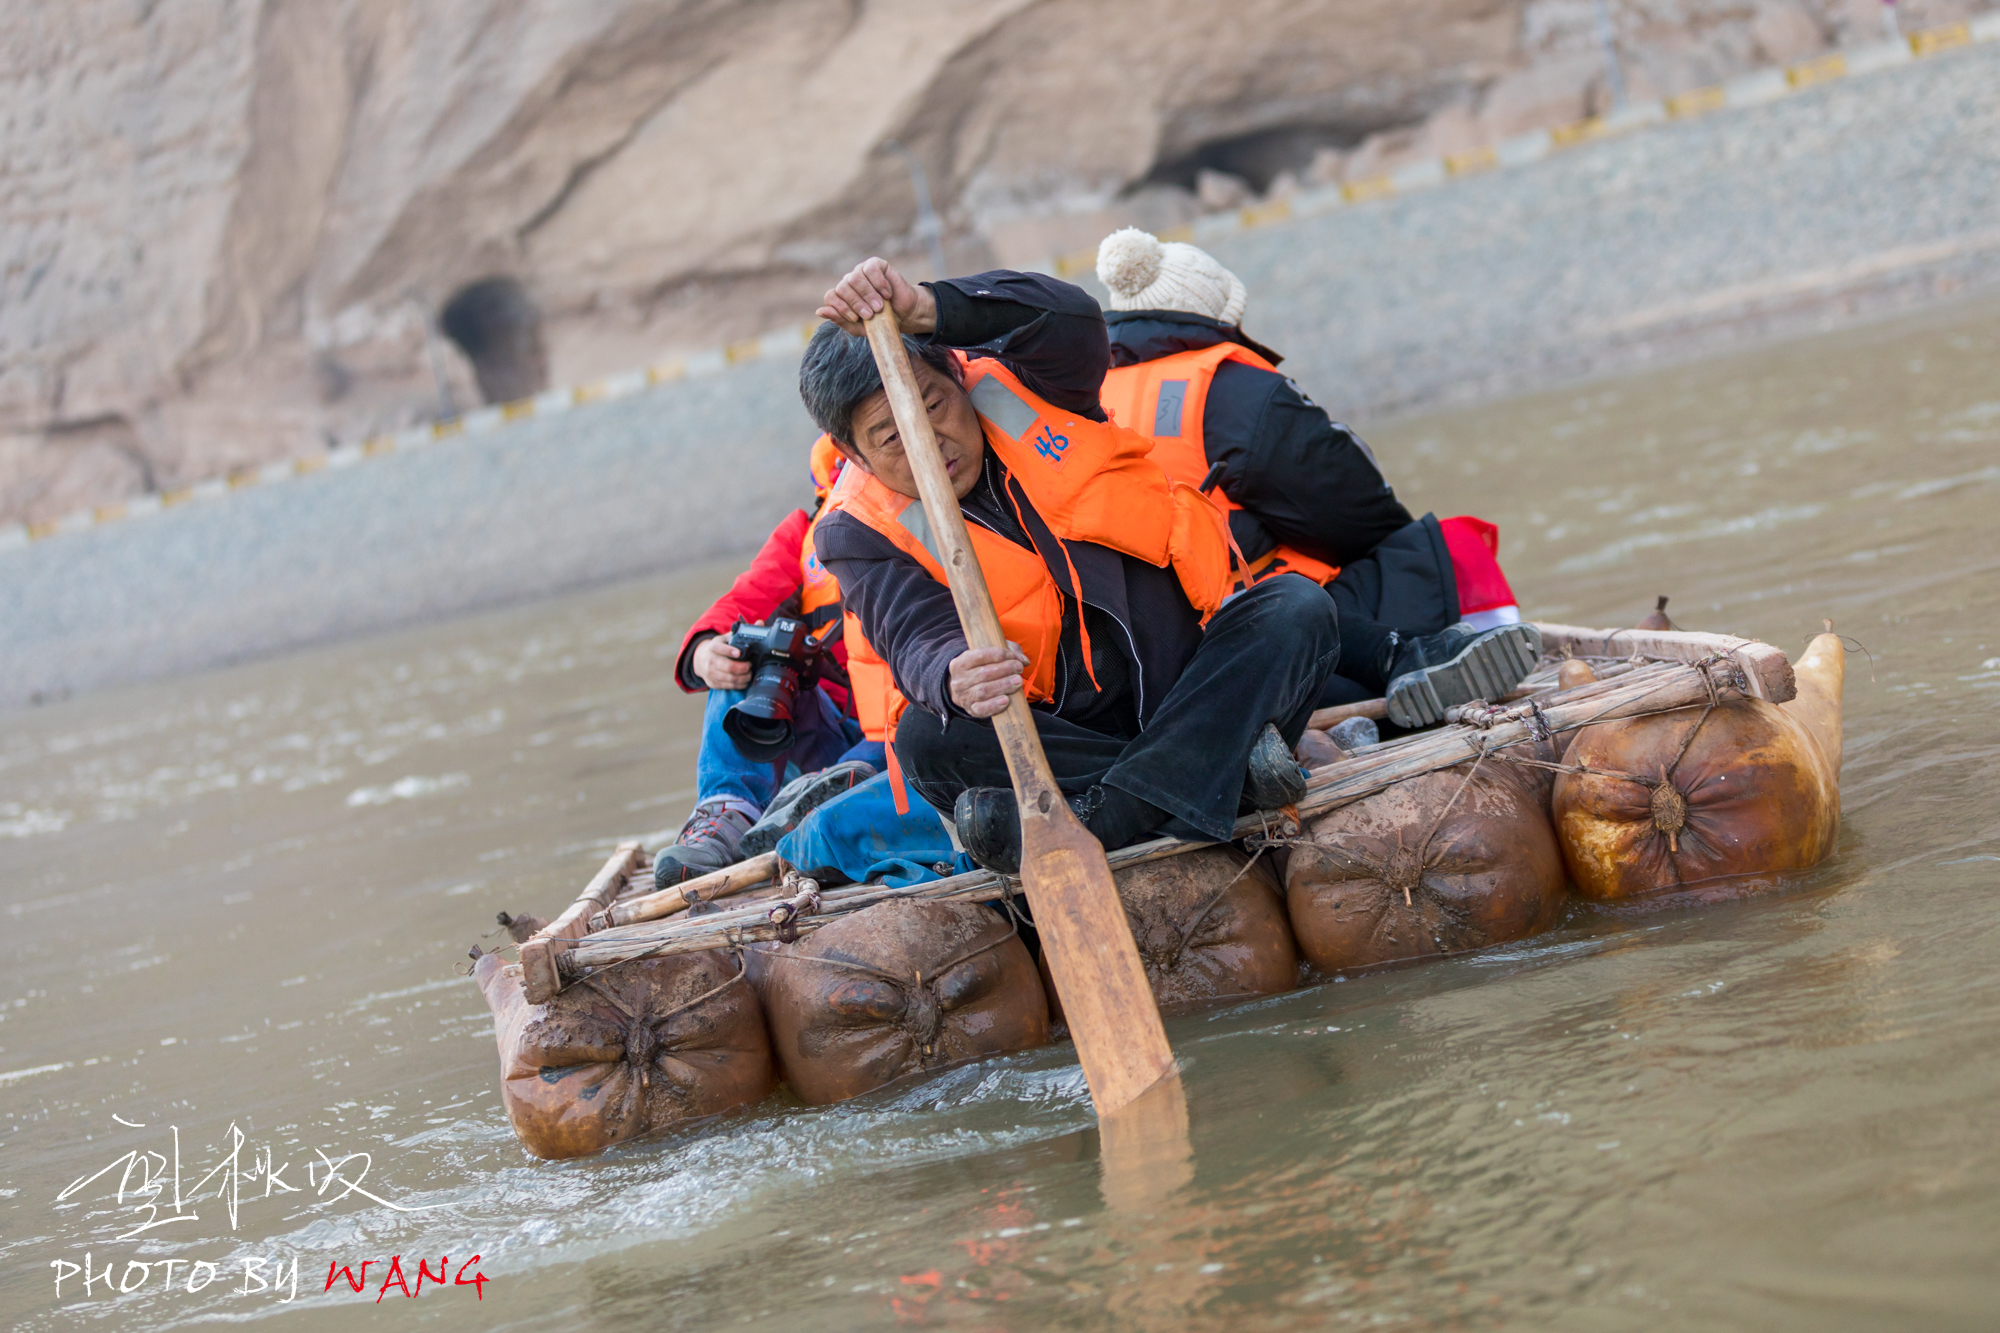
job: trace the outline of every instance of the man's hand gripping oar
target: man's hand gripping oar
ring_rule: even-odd
[[[1150,1091],[1140,1126],[1129,1116],[1104,1129],[1108,1169],[1120,1140],[1157,1157],[1178,1128],[1180,1151],[1185,1155],[1185,1109],[1171,1052],[1102,847],[1074,816],[1053,778],[1024,694],[1016,691],[993,720],[1007,762],[1022,821],[1021,878],[1097,1112],[1108,1120]],[[968,646],[1004,650],[1006,644],[893,313],[887,302],[863,324],[945,568]]]

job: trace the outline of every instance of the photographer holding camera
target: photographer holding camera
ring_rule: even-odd
[[[846,678],[847,649],[838,632],[843,620],[838,585],[813,554],[812,533],[820,509],[796,510],[781,521],[748,568],[688,631],[674,670],[683,690],[708,694],[697,768],[697,805],[672,844],[662,851],[654,869],[663,888],[769,850],[811,810],[873,776],[885,763],[882,743],[865,739]],[[815,491],[822,505],[841,462],[830,441],[821,438],[811,453]]]

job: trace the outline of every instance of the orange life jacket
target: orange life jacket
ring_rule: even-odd
[[[816,498],[823,502],[831,491],[844,461],[844,456],[830,436],[823,432],[812,445],[809,457],[809,465]]]
[[[1049,529],[1064,542],[1094,542],[1163,568],[1172,566],[1191,604],[1206,623],[1232,587],[1228,538],[1222,513],[1193,487],[1170,478],[1149,456],[1152,446],[1145,438],[1117,425],[1093,422],[1063,411],[1039,398],[997,360],[976,357],[965,364],[963,378],[989,449],[1022,489]],[[1021,646],[1028,658],[1027,695],[1032,702],[1053,699],[1064,586],[1078,587],[1073,569],[1062,582],[1040,554],[977,525],[967,527],[1005,637]],[[886,537],[941,583],[948,582],[922,501],[895,493],[879,480],[854,467],[837,484],[829,508],[845,511]]]
[[[814,487],[819,503],[801,541],[800,556],[802,579],[800,594],[800,613],[810,632],[817,635],[840,614],[840,591],[837,581],[817,557],[814,539],[816,528],[829,511],[827,499],[837,482],[843,457],[829,436],[821,434],[811,447],[810,464]]]
[[[829,436],[822,434],[815,442],[811,456],[814,481],[821,503],[802,539],[800,557],[803,578],[800,593],[801,618],[816,636],[837,617],[844,620],[841,642],[845,648],[845,665],[856,714],[867,739],[887,742],[904,704],[887,665],[867,641],[855,616],[844,611],[838,582],[816,554],[815,537],[817,526],[832,510],[831,498],[845,480],[864,476],[859,469],[843,467],[845,459]]]
[[[1101,390],[1101,402],[1115,421],[1153,439],[1153,458],[1177,481],[1198,487],[1209,470],[1203,435],[1204,404],[1218,366],[1232,360],[1267,370],[1276,369],[1259,354],[1235,343],[1224,342],[1208,348],[1182,352],[1109,371]],[[1337,575],[1339,569],[1287,546],[1280,546],[1251,564],[1239,581],[1243,587],[1283,572],[1298,572],[1323,585]],[[1227,512],[1242,508],[1217,488],[1210,493]]]

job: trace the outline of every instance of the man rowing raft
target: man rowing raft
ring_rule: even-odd
[[[1239,593],[1222,511],[1150,459],[1151,441],[1107,420],[1099,394],[1111,356],[1102,311],[1081,289],[1038,275],[1001,271],[914,287],[882,259],[867,260],[828,292],[800,371],[801,398],[816,422],[856,466],[836,489],[815,541],[861,628],[909,703],[893,721],[893,757],[921,797],[952,816],[965,849],[986,867],[1011,871],[1019,862],[1019,819],[992,717],[1015,691],[1026,690],[1053,773],[1084,825],[1109,849],[1164,831],[1226,840],[1239,811],[1291,805],[1304,791],[1292,752],[1329,677],[1382,678],[1380,626],[1354,626],[1376,661],[1346,662],[1340,613],[1321,587],[1295,575],[1267,579]],[[861,322],[887,306],[901,322],[943,458],[1009,643],[1005,649],[968,649]],[[1419,668],[1388,681],[1389,689],[1468,690],[1471,674],[1451,666],[1473,646],[1512,665],[1501,690],[1518,681],[1535,658],[1532,630],[1510,626],[1404,642]]]

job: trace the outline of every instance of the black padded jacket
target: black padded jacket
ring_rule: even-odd
[[[1203,444],[1210,466],[1221,465],[1220,488],[1240,509],[1231,514],[1232,532],[1247,558],[1255,561],[1281,542],[1329,564],[1344,566],[1367,554],[1413,519],[1382,475],[1367,445],[1349,428],[1334,422],[1293,380],[1277,372],[1233,361],[1218,366],[1203,410]],[[1242,345],[1276,365],[1282,359],[1232,326],[1191,313],[1153,310],[1110,313],[1107,317],[1113,365],[1128,366],[1229,341]]]

